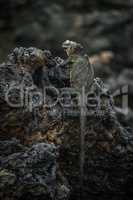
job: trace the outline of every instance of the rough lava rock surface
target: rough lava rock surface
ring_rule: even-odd
[[[63,109],[60,104],[56,104],[54,108],[50,109],[46,109],[38,103],[39,99],[33,95],[32,98],[32,110],[29,109],[29,103],[19,108],[12,108],[7,102],[4,97],[10,86],[17,86],[23,81],[24,92],[28,88],[32,86],[33,91],[38,92],[42,92],[42,86],[49,85],[55,86],[60,90],[68,84],[65,78],[65,72],[61,69],[57,67],[59,63],[63,59],[53,57],[50,52],[41,50],[36,48],[16,48],[9,56],[7,62],[0,65],[0,111],[1,115],[0,120],[1,125],[0,132],[0,196],[2,200],[13,199],[11,200],[34,199],[39,199],[74,200],[81,199],[80,192],[80,184],[81,180],[80,167],[80,145],[81,139],[79,115],[77,116],[65,117]],[[85,146],[84,144],[85,156],[82,198],[95,200],[106,199],[110,200],[127,199],[127,195],[133,197],[132,191],[133,181],[133,133],[132,129],[126,128],[119,122],[114,111],[112,99],[109,92],[99,78],[95,78],[90,91],[90,97],[97,97],[99,103],[92,107],[88,108],[88,113],[85,134]],[[13,102],[19,102],[19,93],[12,91],[10,96]],[[51,102],[55,98],[54,94],[48,93],[48,97]],[[56,113],[61,113],[60,117]]]
[[[55,197],[56,187],[56,149],[53,145],[41,143],[36,144],[29,148],[24,147],[20,145],[19,141],[11,140],[13,141],[2,141],[1,143],[2,147],[5,146],[5,150],[4,147],[1,152],[1,153],[7,153],[6,147],[10,147],[10,155],[9,153],[5,156],[2,154],[1,158],[0,179],[0,193],[1,199],[5,199],[5,200],[9,198],[14,199],[27,197],[28,199],[31,198],[42,199],[42,197],[47,199],[52,199],[54,195]],[[16,149],[16,154],[11,147],[11,143],[13,144],[13,148]],[[19,149],[21,150],[19,153]],[[42,196],[41,198],[40,196],[41,194]]]

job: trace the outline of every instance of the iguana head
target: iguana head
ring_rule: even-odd
[[[64,42],[63,42],[62,46],[66,52],[68,56],[69,56],[78,52],[82,49],[83,49],[82,45],[79,43],[73,41],[67,40]]]

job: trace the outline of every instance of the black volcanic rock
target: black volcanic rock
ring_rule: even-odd
[[[82,199],[92,199],[96,200],[105,199],[115,199],[126,198],[127,194],[132,197],[132,191],[131,186],[133,181],[132,177],[133,161],[133,141],[132,130],[127,130],[122,127],[115,117],[107,117],[104,121],[103,118],[99,119],[90,117],[87,121],[86,126],[84,146],[84,151],[85,155],[84,162],[84,171],[82,191],[81,190],[81,173],[80,168],[81,162],[81,137],[80,126],[79,121],[71,120],[69,123],[68,128],[64,134],[63,144],[62,144],[60,152],[60,166],[72,189],[71,192],[71,199],[80,199],[81,197],[80,191],[82,194]]]
[[[12,152],[10,155],[1,155],[0,179],[0,198],[4,200],[9,199],[7,198],[14,199],[22,199],[26,197],[28,199],[48,199],[50,200],[54,198],[61,199],[65,199],[69,192],[69,190],[65,184],[59,179],[59,175],[57,175],[57,164],[56,166],[57,151],[55,146],[51,144],[39,143],[30,147],[30,148],[23,146],[22,153],[19,149],[22,145],[17,141],[13,140],[11,141],[3,141],[2,146],[8,144],[9,148],[10,148],[11,143],[14,144],[14,149],[16,148],[17,152],[15,153]],[[64,191],[60,189],[64,186]],[[60,195],[61,196],[57,196],[57,191]],[[4,148],[3,151],[4,154]]]
[[[48,109],[44,109],[44,105],[39,104],[39,98],[36,97],[36,92],[43,93],[42,87],[49,85],[57,88],[59,92],[64,91],[67,87],[66,74],[58,64],[64,61],[60,58],[54,58],[50,52],[35,48],[25,48],[21,47],[14,50],[9,56],[7,62],[0,65],[0,114],[1,112],[0,120],[1,124],[0,131],[0,196],[2,200],[22,200],[26,198],[29,200],[34,199],[78,200],[79,199],[86,199],[98,200],[103,199],[113,200],[126,199],[127,194],[133,196],[132,192],[133,178],[132,180],[133,156],[133,133],[126,120],[119,116],[120,122],[117,117],[118,115],[114,109],[113,99],[109,91],[99,77],[95,78],[88,92],[88,103],[86,107],[86,122],[84,125],[84,132],[81,131],[82,120],[80,117],[80,107],[73,107],[73,105],[66,108],[59,102],[53,107]],[[29,88],[33,88],[32,105],[32,109],[30,110],[30,104],[25,104],[19,107],[12,107],[5,98],[5,95],[11,87],[23,86],[24,92]],[[19,94],[17,90],[11,91],[10,97],[13,102],[20,102]],[[48,99],[51,103],[55,98],[55,94],[48,92]],[[84,134],[84,146],[81,142]],[[125,80],[129,74],[125,72]],[[35,70],[40,70],[37,74]],[[73,101],[73,95],[70,100]],[[82,155],[85,154],[83,160]],[[64,98],[64,101],[68,100]],[[19,142],[16,138],[19,138]]]

